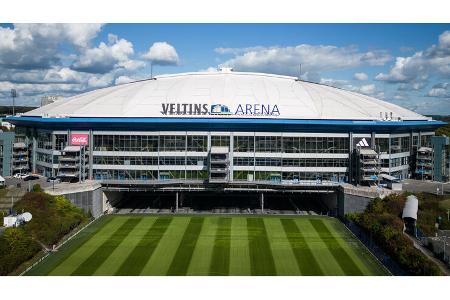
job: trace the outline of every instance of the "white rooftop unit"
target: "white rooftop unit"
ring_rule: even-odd
[[[415,220],[417,220],[418,204],[418,200],[416,196],[412,195],[409,195],[406,200],[402,215],[402,219],[407,218],[411,218]]]

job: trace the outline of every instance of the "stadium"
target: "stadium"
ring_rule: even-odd
[[[256,73],[243,73],[224,68],[217,72],[168,75],[93,91],[47,105],[8,120],[17,126],[17,134],[22,133],[34,145],[30,167],[39,174],[64,178],[90,178],[110,185],[145,186],[172,183],[205,186],[209,184],[242,185],[296,183],[372,183],[376,168],[361,164],[352,157],[360,155],[370,158],[375,155],[380,165],[379,172],[401,180],[412,176],[413,148],[429,147],[435,129],[443,124],[393,104],[363,95],[320,84],[301,81],[293,77]],[[85,158],[82,170],[75,164],[62,168],[61,161],[79,159],[79,154],[71,153],[82,147]]]
[[[106,211],[117,213],[101,217],[56,253],[30,271],[30,275],[348,275],[385,275],[389,273],[337,219],[328,217],[362,210],[379,194],[351,188],[357,186],[370,188],[412,177],[417,170],[417,158],[424,156],[420,150],[431,146],[435,128],[445,124],[395,105],[364,95],[291,77],[269,74],[236,72],[224,67],[217,72],[203,72],[168,75],[92,91],[46,105],[18,116],[8,118],[16,127],[17,152],[29,148],[29,170],[47,177],[57,177],[64,181],[65,197],[99,218]],[[49,193],[55,193],[54,187],[45,189]]]

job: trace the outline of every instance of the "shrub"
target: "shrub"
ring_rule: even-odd
[[[22,228],[6,228],[2,236],[0,236],[0,275],[6,275],[11,272],[19,265],[23,262],[31,258],[40,250],[40,246],[37,242],[33,240],[31,235]]]
[[[357,224],[365,231],[370,234],[376,243],[402,267],[411,274],[416,275],[443,275],[438,267],[418,250],[414,246],[412,242],[403,234],[403,222],[401,218],[401,213],[403,209],[407,194],[393,195],[388,196],[383,199],[374,199],[369,205],[364,213],[347,215],[348,218]],[[424,220],[429,223],[430,217],[427,211],[423,212],[419,212],[419,218],[424,215]],[[431,204],[424,204],[426,206]]]
[[[28,223],[17,228],[8,228],[0,238],[0,275],[6,275],[11,272],[21,264],[34,256],[41,248],[40,243],[50,247],[85,220],[87,220],[87,217],[82,210],[76,207],[62,196],[54,196],[41,192],[31,192],[24,195],[21,200],[16,203],[14,207],[16,211],[26,211],[32,214],[32,220]],[[35,190],[36,184],[32,189]]]
[[[40,185],[38,184],[34,184],[32,190],[34,192],[41,192],[43,191]]]

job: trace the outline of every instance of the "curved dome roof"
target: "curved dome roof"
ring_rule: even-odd
[[[227,70],[220,72],[208,72],[188,73],[160,76],[153,80],[146,80],[95,90],[44,106],[24,114],[24,116],[59,117],[189,117],[202,118],[206,117],[223,118],[237,117],[250,118],[306,119],[323,120],[327,119],[340,120],[381,120],[380,115],[392,117],[393,120],[427,120],[428,118],[393,104],[360,94],[324,85],[297,80],[293,77],[258,73],[233,72]]]

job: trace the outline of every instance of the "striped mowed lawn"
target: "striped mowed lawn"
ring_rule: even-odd
[[[90,226],[30,271],[26,275],[123,275],[127,276],[140,275],[327,275],[387,275],[386,271],[346,229],[339,221],[333,218],[317,216],[280,216],[172,215],[112,215],[103,217]]]

